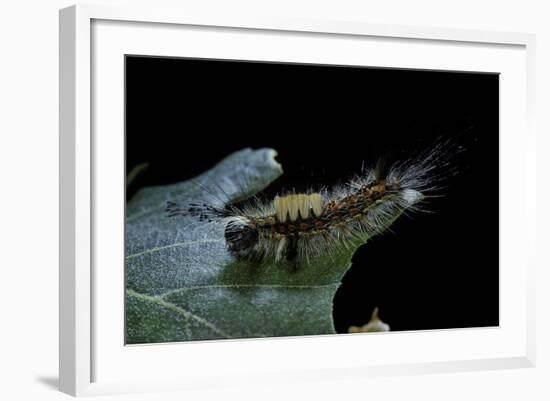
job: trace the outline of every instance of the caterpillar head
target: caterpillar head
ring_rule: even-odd
[[[259,233],[257,227],[248,219],[241,217],[230,219],[225,228],[225,237],[228,249],[232,253],[239,256],[244,256],[259,242]]]

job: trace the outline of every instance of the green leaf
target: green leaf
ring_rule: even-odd
[[[135,184],[135,183],[143,174],[149,167],[149,163],[141,163],[136,166],[128,173],[126,181],[126,186],[127,188]]]
[[[294,271],[279,265],[264,265],[258,266],[236,261],[227,251],[224,238],[224,227],[218,223],[207,223],[190,216],[168,217],[164,211],[167,201],[209,200],[223,206],[224,201],[215,199],[214,193],[223,191],[232,202],[246,199],[261,191],[282,174],[281,166],[275,161],[276,152],[271,149],[244,149],[229,156],[211,169],[193,180],[167,186],[142,188],[127,205],[126,232],[126,343],[131,344],[233,338],[335,334],[332,315],[333,298],[343,276],[350,266],[353,253],[359,244],[342,248],[334,256],[316,259]],[[244,187],[242,177],[246,170],[247,181]],[[412,204],[419,199],[411,199]]]

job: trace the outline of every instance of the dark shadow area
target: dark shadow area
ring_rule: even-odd
[[[59,378],[56,376],[38,376],[40,377],[36,377],[36,381],[40,383],[46,387],[52,390],[58,391],[59,389]]]

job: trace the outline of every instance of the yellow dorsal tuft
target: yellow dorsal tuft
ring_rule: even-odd
[[[321,216],[322,212],[323,212],[324,200],[321,194],[317,193],[314,193],[309,195],[309,202],[315,216],[317,217]]]
[[[279,222],[283,223],[289,220],[293,222],[300,218],[305,219],[309,218],[312,210],[315,216],[319,217],[322,213],[324,200],[321,194],[317,193],[307,195],[305,194],[294,194],[281,197],[276,197],[274,200],[275,213]]]
[[[299,216],[299,212],[300,198],[302,195],[291,195],[289,201],[288,206],[290,219],[291,221],[295,221],[297,220]]]
[[[306,219],[309,218],[310,212],[310,207],[309,196],[304,194],[297,195],[298,197],[297,201],[299,212],[302,219]]]
[[[277,219],[280,222],[286,222],[287,216],[287,212],[286,203],[285,201],[286,197],[278,197],[278,196],[274,199],[274,203]]]

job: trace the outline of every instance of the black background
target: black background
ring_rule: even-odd
[[[388,233],[374,238],[358,250],[335,298],[334,317],[337,332],[346,332],[350,325],[361,325],[367,322],[374,307],[380,307],[380,317],[391,325],[391,330],[409,330],[493,326],[499,323],[499,286],[498,109],[499,89],[498,74],[485,74],[349,67],[126,56],[126,148],[127,172],[140,162],[149,162],[150,166],[139,182],[139,186],[174,183],[199,174],[233,151],[246,147],[270,147],[276,149],[285,174],[264,192],[268,198],[285,189],[305,190],[309,187],[341,182],[360,171],[363,162],[374,162],[381,155],[395,158],[432,145],[441,136],[453,138],[467,150],[453,160],[460,173],[444,182],[443,197],[430,200],[427,206],[432,212],[399,219]]]

